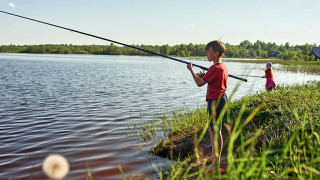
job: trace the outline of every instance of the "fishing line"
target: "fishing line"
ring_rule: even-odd
[[[60,26],[45,22],[30,18],[18,15],[3,11],[0,11],[2,13],[3,13],[14,16],[29,20],[55,27],[63,29],[77,33],[103,40],[118,44],[125,46],[142,51],[152,54],[160,56],[173,60],[177,61],[182,63],[189,64],[189,62],[181,60],[168,56],[158,53],[144,49],[130,45],[112,40],[101,37],[83,32],[68,28]],[[232,75],[229,74],[229,78],[230,77],[247,82],[247,79],[246,79]],[[208,71],[208,68],[195,64],[192,65],[199,68]]]
[[[249,75],[234,75],[236,76],[240,76],[253,77],[257,77],[261,78],[262,76]]]

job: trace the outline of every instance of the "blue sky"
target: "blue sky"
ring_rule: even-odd
[[[236,45],[245,40],[252,42],[259,40],[266,42],[274,42],[279,45],[288,42],[292,45],[310,43],[320,45],[320,25],[318,21],[320,0],[226,0],[222,1],[212,0],[99,0],[11,0],[0,0],[0,10],[32,18],[99,36],[128,44],[172,45],[184,43],[205,44],[209,41],[218,39],[224,42]],[[69,44],[86,45],[97,44],[109,44],[108,42],[30,21],[0,13],[0,45],[13,44],[17,45],[32,44]]]

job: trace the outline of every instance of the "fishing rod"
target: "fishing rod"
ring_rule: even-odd
[[[158,53],[144,49],[130,45],[112,40],[101,37],[83,32],[68,28],[60,26],[45,22],[30,18],[22,16],[7,12],[3,11],[0,11],[2,13],[3,13],[14,16],[29,20],[55,27],[63,29],[77,33],[103,40],[118,44],[129,47],[135,49],[139,50],[152,54],[160,56],[173,60],[177,61],[182,63],[189,64],[189,62],[181,60],[168,56]],[[232,75],[229,74],[228,76],[233,78],[247,82],[247,79],[242,78]],[[195,64],[192,65],[199,68],[208,71],[208,68]]]

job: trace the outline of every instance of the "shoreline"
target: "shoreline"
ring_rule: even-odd
[[[231,62],[248,63],[265,64],[263,63],[271,62],[274,64],[280,64],[284,66],[278,68],[274,68],[276,69],[285,70],[295,72],[304,72],[314,74],[320,74],[320,61],[287,61],[279,59],[272,58],[268,59],[259,59],[255,58],[253,59],[233,58],[223,58],[224,63],[225,62]],[[202,61],[206,61],[205,56],[192,56],[188,57],[174,56],[170,56],[179,59],[189,59]],[[155,56],[157,55],[152,56],[146,55],[105,55],[108,56],[136,56],[145,57],[143,56],[150,57],[162,57],[160,56]],[[35,53],[13,53],[16,54],[26,54],[45,55],[59,55],[59,54]],[[61,54],[62,55],[94,55],[103,56],[103,54]],[[0,54],[12,54],[10,53],[6,53],[0,52]],[[203,60],[201,59],[199,58],[203,58]]]

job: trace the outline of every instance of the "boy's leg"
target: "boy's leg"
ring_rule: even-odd
[[[215,155],[214,137],[215,137],[214,131],[212,131],[212,127],[210,126],[209,125],[208,129],[210,137],[212,148],[212,152],[211,157],[207,160],[213,162],[214,162],[216,158]],[[223,139],[221,129],[218,133],[218,148],[217,148],[219,152],[219,154],[218,159],[220,163],[220,159],[222,151],[223,143]]]
[[[209,157],[208,161],[214,162],[215,158],[215,154],[214,141],[213,122],[214,120],[215,122],[216,117],[216,113],[215,108],[216,100],[211,100],[211,99],[207,101],[208,105],[207,106],[207,110],[209,114],[210,122],[211,120],[209,127],[208,126],[208,130],[210,137],[211,145],[212,149],[212,153],[210,159]]]
[[[208,130],[210,137],[211,142],[212,152],[211,156],[208,160],[208,161],[213,162],[215,161],[215,155],[214,140],[214,132],[212,131],[212,127],[210,126],[209,125]]]
[[[217,106],[216,111],[216,119],[218,119],[220,115],[220,114],[227,102],[227,97],[225,93],[222,97],[218,99],[215,105]],[[219,147],[218,145],[219,155],[219,161],[220,163],[221,153],[222,155],[223,143],[223,139],[222,132],[223,124],[223,120],[221,119],[218,135],[218,141]],[[224,116],[220,117],[220,118],[224,118],[222,117]]]

